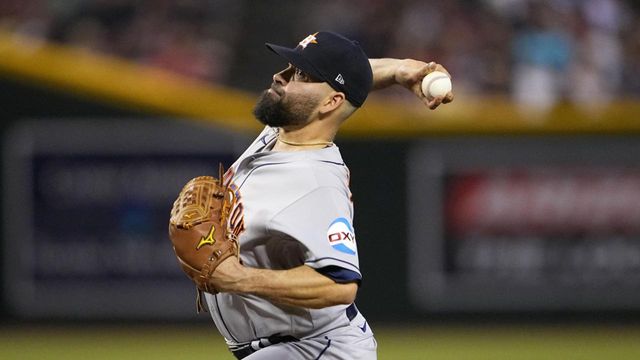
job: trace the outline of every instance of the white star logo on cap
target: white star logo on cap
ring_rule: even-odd
[[[308,36],[300,42],[299,41],[299,46],[300,46],[304,49],[311,43],[317,44],[317,42],[316,35],[319,33],[317,32],[313,34]]]

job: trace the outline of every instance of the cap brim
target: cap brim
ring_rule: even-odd
[[[302,54],[294,49],[289,48],[273,44],[267,43],[264,45],[271,51],[287,60],[289,63],[305,72],[313,78],[320,80],[325,81],[324,76],[318,71],[315,68]]]

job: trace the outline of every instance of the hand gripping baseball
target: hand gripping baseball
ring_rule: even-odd
[[[239,250],[237,239],[227,228],[227,221],[230,210],[230,189],[223,186],[223,169],[221,165],[219,179],[209,176],[200,176],[189,181],[183,188],[174,202],[169,223],[169,236],[179,263],[186,275],[195,282],[198,290],[197,301],[198,310],[203,309],[201,299],[201,291],[216,293],[216,289],[210,284],[211,277],[218,265],[231,256],[239,256]]]
[[[413,92],[423,103],[433,110],[437,108],[441,104],[446,104],[453,101],[454,97],[451,91],[445,94],[437,96],[430,96],[423,91],[422,86],[422,81],[425,76],[436,71],[445,73],[451,77],[448,71],[440,64],[434,62],[426,63],[417,60],[409,59],[401,60],[401,64],[397,69],[395,77],[396,82]]]

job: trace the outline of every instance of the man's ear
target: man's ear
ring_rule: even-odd
[[[321,105],[319,109],[318,109],[321,116],[325,116],[329,114],[340,107],[346,100],[344,93],[340,92],[331,92],[324,100]]]

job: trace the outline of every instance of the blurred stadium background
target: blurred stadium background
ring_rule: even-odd
[[[230,164],[259,128],[250,111],[257,95],[284,64],[265,50],[263,42],[294,45],[311,32],[333,29],[359,40],[370,57],[414,58],[443,63],[452,74],[456,101],[431,113],[403,89],[375,92],[336,139],[351,170],[361,263],[365,278],[357,302],[378,335],[380,359],[639,359],[640,353],[640,2],[631,0],[378,0],[326,1],[174,0],[4,0],[0,2],[0,103],[2,110],[2,230],[0,334],[0,359],[113,359],[232,358],[207,315],[195,315],[192,288],[176,266],[166,235],[167,214],[179,187],[192,176],[214,172],[217,161]]]

